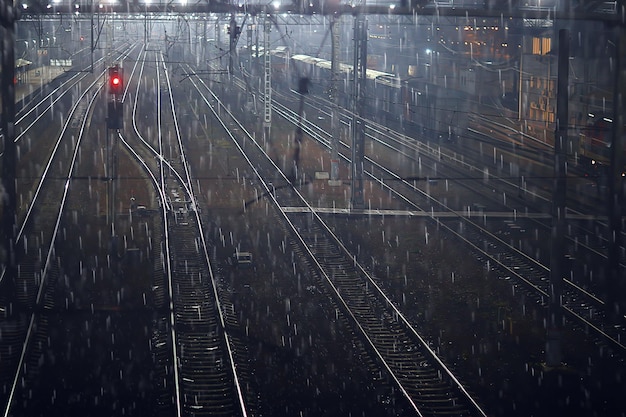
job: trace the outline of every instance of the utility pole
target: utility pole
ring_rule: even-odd
[[[221,66],[221,58],[222,54],[221,45],[221,30],[219,20],[219,14],[216,19],[214,28],[215,32],[215,38],[216,46],[218,51],[217,53],[220,58],[220,68]]]
[[[144,24],[144,43],[146,47],[150,40],[151,25],[150,24],[150,17],[148,16],[147,3],[146,1],[145,5]]]
[[[561,333],[563,313],[562,308],[562,293],[565,253],[566,207],[566,190],[567,158],[566,153],[568,138],[569,111],[568,104],[569,62],[569,46],[570,34],[568,29],[561,29],[558,33],[559,40],[558,47],[557,110],[557,124],[555,132],[554,155],[554,173],[552,215],[551,241],[550,278],[550,296],[548,312],[546,352],[546,366],[551,367],[559,367],[562,361]]]
[[[264,132],[266,141],[270,141],[271,135],[271,99],[272,101],[271,92],[271,64],[269,51],[270,47],[270,40],[271,20],[269,14],[264,14],[264,35],[263,39],[264,55]]]
[[[1,63],[2,72],[1,77],[2,117],[1,125],[4,139],[4,153],[2,167],[2,258],[4,262],[5,273],[0,292],[5,291],[8,302],[12,304],[15,293],[17,276],[17,265],[16,240],[17,236],[16,219],[16,160],[17,156],[15,141],[15,117],[16,113],[15,98],[15,23],[19,18],[19,8],[13,5],[13,1],[2,1],[0,5],[1,45],[0,49],[2,54]]]
[[[341,15],[335,14],[330,14],[331,45],[331,51],[332,55],[331,62],[331,82],[330,93],[332,104],[331,129],[331,152],[330,185],[340,185],[339,178],[339,152],[340,136],[339,113],[339,101],[338,92],[340,73],[339,69],[340,35],[340,23]]]
[[[248,71],[249,71],[251,75],[254,67],[253,62],[254,62],[252,52],[252,44],[253,28],[256,28],[256,15],[251,18],[253,19],[252,23],[248,25],[246,29],[247,29],[246,34],[247,36],[246,41],[247,49],[249,53],[249,60]]]
[[[364,141],[364,123],[361,117],[365,105],[367,50],[367,21],[364,15],[360,14],[354,18],[354,44],[353,77],[353,91],[352,95],[353,103],[352,137],[352,155],[351,205],[353,209],[360,209],[364,208],[363,185]]]
[[[614,74],[613,115],[609,179],[608,184],[608,210],[609,230],[608,243],[607,292],[607,316],[615,323],[621,323],[626,315],[626,278],[621,274],[620,261],[620,248],[622,244],[622,212],[625,180],[622,174],[625,162],[623,158],[624,150],[624,137],[626,133],[624,128],[626,121],[624,114],[626,110],[626,28],[623,21],[615,26],[615,34]]]
[[[95,47],[94,32],[94,5],[93,0],[91,4],[90,19],[90,72],[93,73],[94,67],[94,51]]]
[[[234,63],[236,51],[236,46],[238,37],[238,33],[239,29],[236,22],[234,14],[231,14],[229,24],[228,30],[229,40],[229,63],[228,70],[231,77],[234,75]]]

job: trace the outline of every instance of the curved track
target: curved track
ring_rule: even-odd
[[[182,143],[168,72],[162,56],[155,56],[157,94],[156,106],[157,122],[156,148],[146,141],[137,128],[137,104],[145,65],[142,65],[133,108],[133,128],[141,143],[134,145],[120,134],[120,138],[144,167],[148,167],[139,153],[147,153],[158,166],[158,172],[150,172],[156,188],[163,219],[163,244],[162,248],[163,272],[170,300],[168,308],[174,366],[174,378],[177,415],[248,415],[236,367],[236,355],[242,353],[235,351],[227,327],[224,308],[221,304],[196,203],[196,198],[190,182],[189,168]],[[166,158],[162,126],[168,123],[165,119],[174,122],[176,143],[170,147]]]

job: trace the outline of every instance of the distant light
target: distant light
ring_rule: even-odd
[[[395,9],[395,4],[392,4],[388,7],[392,10]]]
[[[80,7],[80,5],[78,4],[76,4],[74,5],[75,9],[79,9]]]
[[[594,116],[595,118],[595,115],[591,113],[588,113],[588,116],[593,118]]]
[[[602,119],[605,121],[611,123],[613,122],[613,120],[609,118],[606,117]]]
[[[279,9],[280,7],[280,3],[279,1],[275,1],[274,0],[273,5],[275,9]]]
[[[426,51],[426,54],[431,54],[432,50],[431,52],[431,49],[426,49],[425,53]]]

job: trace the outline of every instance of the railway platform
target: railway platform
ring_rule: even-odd
[[[42,87],[66,72],[68,68],[57,66],[41,66],[20,73],[15,86],[15,99],[16,103],[27,100],[31,95]],[[0,106],[2,102],[2,97],[0,97]]]

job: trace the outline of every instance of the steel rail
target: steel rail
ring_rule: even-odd
[[[171,257],[169,229],[169,220],[168,211],[165,204],[161,205],[164,228],[164,245],[169,299],[169,311],[170,331],[172,339],[172,348],[175,391],[177,417],[182,417],[182,404],[180,382],[180,369],[181,365],[178,353],[178,339],[176,330],[174,302],[173,279],[173,275],[171,261]],[[163,154],[162,117],[162,109],[160,89],[160,77],[158,56],[155,56],[155,63],[157,83],[157,101],[156,105],[157,119],[157,135],[159,150],[159,180],[160,188],[164,191],[166,186],[165,182],[163,162],[164,158]]]
[[[418,188],[389,169],[379,164],[368,157],[364,158],[374,166],[383,171],[393,179],[392,183],[402,183],[417,193],[441,206],[448,211],[455,214],[461,220],[480,230],[490,238],[507,247],[511,251],[545,272],[549,272],[549,268],[524,253],[518,249],[509,245],[501,239],[474,222],[462,213],[454,210]],[[442,226],[468,243],[475,249],[495,262],[517,278],[523,283],[533,289],[543,298],[550,298],[547,289],[543,289],[502,262],[492,255],[475,245],[448,226],[438,222]],[[566,305],[562,305],[563,309],[570,315],[591,328],[616,347],[626,351],[626,345],[606,332],[598,325],[593,323]],[[365,170],[366,174],[389,190],[397,197],[419,210],[424,210],[404,195],[383,181],[378,179],[372,172]],[[606,304],[594,294],[576,285],[568,279],[564,279],[565,283],[584,296],[602,305]],[[309,127],[303,128],[312,137],[328,148],[330,144],[329,140],[324,139]],[[288,110],[277,109],[277,113],[288,112]],[[288,114],[287,119],[293,121],[294,116]],[[349,162],[349,156],[339,155]],[[348,147],[348,145],[342,142],[343,146]]]
[[[60,225],[72,178],[72,173],[75,167],[79,149],[84,133],[85,125],[89,117],[89,111],[87,111],[83,118],[80,131],[78,136],[65,183],[61,200],[46,257],[46,260],[42,272],[38,292],[36,297],[35,306],[40,306],[46,281],[47,274],[54,250],[54,244]],[[10,389],[6,407],[3,414],[4,417],[8,417],[23,365],[30,342],[36,318],[38,314],[36,307],[30,314],[30,319],[15,375]],[[97,83],[97,80],[91,84],[90,88],[86,89],[71,109],[53,152],[50,157],[49,162],[44,173],[41,178],[40,186],[37,192],[41,189],[47,173],[61,141],[72,120],[73,116],[83,99]],[[89,100],[89,110],[98,96],[97,92],[101,90],[104,85],[101,84],[96,87],[96,93],[91,96]],[[26,219],[18,234],[18,240],[22,237],[27,221]],[[30,208],[34,206],[34,201]]]
[[[169,77],[162,53],[161,56],[162,62],[164,69],[167,82],[171,108],[175,125],[175,130],[184,171],[184,175],[187,179],[183,183],[187,184],[189,188],[186,191],[190,200],[193,205],[192,209],[197,223],[205,261],[207,263],[214,299],[216,304],[221,326],[223,330],[224,343],[227,349],[231,375],[233,376],[235,386],[237,393],[237,398],[242,416],[247,417],[247,412],[245,404],[243,392],[236,366],[231,340],[226,328],[224,314],[224,310],[221,304],[217,288],[217,282],[213,272],[205,238],[201,219],[198,212],[197,200],[195,196],[191,182],[191,175],[184,149],[180,133],[179,125]]]
[[[418,415],[422,415],[421,411],[402,383],[400,378],[388,363],[352,310],[347,302],[317,259],[279,202],[262,175],[257,169],[244,150],[239,144],[230,130],[219,116],[211,104],[202,96],[205,102],[218,119],[245,159],[269,197],[280,212],[285,221],[315,264],[318,270],[333,290],[338,299],[368,342],[376,355]],[[397,308],[344,245],[296,188],[292,187],[293,191],[315,219],[331,235],[338,245],[352,260],[354,264],[367,279],[375,287],[386,303],[401,320],[404,326],[409,328],[435,360],[440,368],[454,382],[456,386],[480,415],[485,416],[487,415],[469,393],[463,385],[447,366],[443,363],[406,318]],[[253,144],[262,152],[273,167],[282,177],[284,181],[290,182],[283,172],[273,161],[262,147],[229,110],[226,106],[221,105]],[[212,95],[215,100],[219,102],[219,98],[205,85],[203,80],[198,79]]]
[[[25,120],[25,118],[33,112],[41,105],[48,102],[48,98],[52,100],[43,111],[36,116],[35,120],[31,123],[17,135],[13,142],[17,143],[24,135],[28,133],[29,129],[33,127],[45,114],[53,108],[55,104],[71,91],[70,88],[79,84],[84,79],[88,77],[88,73],[80,71],[82,72],[77,72],[69,79],[61,83],[61,85],[55,88],[33,105],[27,110],[21,110],[20,113],[24,113],[15,121],[16,126]],[[119,58],[125,58],[131,53],[132,49],[124,52]],[[52,99],[53,95],[60,91],[60,95]],[[104,57],[95,62],[100,64],[100,61],[104,61]],[[4,153],[0,151],[0,157],[3,157]],[[81,78],[77,80],[73,80],[78,77]],[[0,138],[2,134],[0,130]]]

